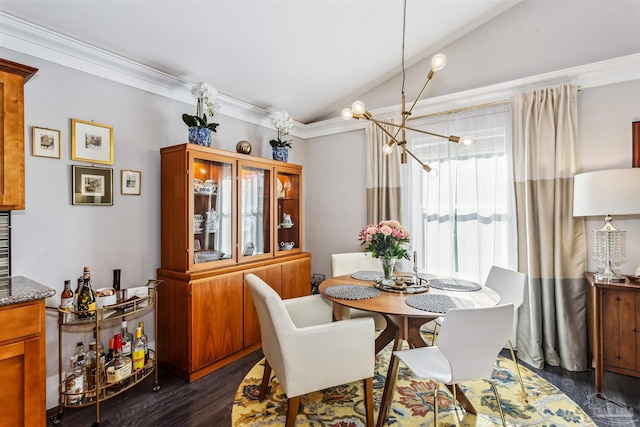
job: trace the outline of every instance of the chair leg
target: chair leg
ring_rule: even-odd
[[[434,321],[434,326],[432,334],[432,337],[431,346],[434,346],[435,344],[437,332],[439,327],[438,323]]]
[[[508,340],[508,343],[511,355],[516,368],[517,373],[520,384],[522,391],[525,403],[529,403],[528,401],[526,392],[523,383],[521,375],[521,372],[519,368],[519,365],[515,356],[511,340]]]
[[[363,380],[364,382],[365,397],[364,398],[366,419],[366,423],[367,427],[374,427],[374,412],[373,389],[373,378],[370,377]]]
[[[498,406],[503,426],[504,427],[506,427],[506,423],[501,405],[499,396],[497,388],[494,382],[488,379],[484,379],[492,386],[494,393]]]
[[[285,427],[293,427],[295,426],[300,400],[300,396],[296,396],[288,399],[287,415]]]
[[[259,401],[262,402],[266,396],[266,394],[269,382],[271,372],[271,368],[267,360],[265,358],[265,363],[261,385],[259,395]]]

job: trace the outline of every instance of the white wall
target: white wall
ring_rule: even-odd
[[[340,252],[352,252],[361,250],[357,237],[362,227],[366,226],[365,159],[365,146],[364,131],[354,131],[336,135],[317,138],[307,141],[307,153],[309,160],[304,174],[307,182],[305,197],[307,212],[305,219],[307,233],[305,237],[306,246],[312,254],[312,271],[330,277],[330,254]]]
[[[0,57],[38,68],[38,73],[25,84],[25,166],[26,210],[12,212],[12,275],[23,275],[57,290],[57,294],[46,302],[48,306],[57,307],[65,279],[71,280],[73,289],[84,265],[91,267],[94,288],[111,286],[113,269],[122,269],[122,287],[140,286],[155,278],[160,259],[160,148],[187,142],[187,129],[181,118],[182,113],[195,113],[195,104],[189,105],[136,89],[6,49],[0,49]],[[91,166],[87,163],[71,161],[71,117],[114,126],[114,164],[105,166],[113,169],[113,206],[72,206],[71,195],[71,164]],[[267,129],[224,116],[222,109],[214,121],[220,123],[217,133],[213,134],[213,146],[232,151],[239,140],[248,140],[252,145],[252,155],[271,158],[271,148],[268,141],[278,135],[274,129]],[[47,315],[47,408],[57,406],[58,334],[55,311]],[[61,130],[61,160],[31,156],[32,126],[45,127]],[[141,196],[124,196],[120,194],[120,169],[142,170]],[[65,336],[62,366],[66,367],[76,341],[82,340],[88,345],[90,331]],[[289,158],[290,163],[304,164],[305,149],[300,140],[295,138]],[[144,316],[147,336],[153,339],[153,317]],[[103,333],[102,343],[108,346],[107,333]]]
[[[632,82],[611,85],[585,90],[579,92],[579,142],[577,159],[580,172],[587,172],[601,170],[630,168],[632,155],[632,121],[640,121],[640,79]],[[633,274],[640,263],[640,215],[622,217],[613,217],[613,225],[626,232],[627,254],[627,262],[622,269],[622,274]],[[588,269],[593,272],[595,268],[591,249],[593,244],[591,230],[602,228],[604,218],[590,218],[586,222],[586,229],[588,233]],[[640,197],[640,187],[636,196]]]

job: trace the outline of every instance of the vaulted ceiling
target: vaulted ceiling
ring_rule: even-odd
[[[163,72],[188,82],[210,81],[222,94],[267,110],[286,110],[300,123],[310,123],[349,105],[356,97],[400,72],[402,42],[403,2],[399,0],[204,0],[198,1],[92,0],[72,1],[50,0],[19,1],[3,0],[0,4],[1,12]],[[519,0],[407,0],[405,63],[409,66],[434,54],[443,47],[518,3]]]

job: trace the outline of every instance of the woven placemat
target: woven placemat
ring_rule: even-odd
[[[380,294],[380,290],[367,286],[346,284],[344,285],[337,285],[328,287],[324,289],[324,294],[329,297],[341,299],[354,300],[374,298]]]
[[[430,286],[435,289],[445,290],[450,291],[456,291],[467,292],[480,290],[482,286],[474,282],[458,279],[454,279],[448,278],[446,279],[430,279]]]
[[[458,298],[445,295],[433,294],[420,294],[410,296],[405,299],[406,304],[414,308],[425,311],[437,313],[446,313],[446,311],[452,308],[470,308],[474,307],[472,302]]]
[[[370,281],[374,281],[379,277],[383,275],[383,271],[358,271],[351,274],[351,277],[358,280]]]

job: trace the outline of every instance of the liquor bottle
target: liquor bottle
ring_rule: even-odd
[[[127,321],[123,319],[121,326],[121,330],[122,352],[123,356],[131,357],[132,346],[133,342],[133,335],[128,331],[127,326]]]
[[[141,339],[143,340],[144,344],[145,364],[145,366],[148,361],[148,338],[146,334],[144,332],[144,322],[140,321],[142,322],[139,322],[139,327],[141,330]]]
[[[95,401],[96,397],[96,390],[101,378],[98,373],[98,357],[96,349],[96,342],[91,342],[89,348],[86,354],[85,361],[86,378],[87,378],[85,394],[86,400],[90,402]]]
[[[77,342],[75,351],[70,359],[70,363],[71,369],[67,375],[66,381],[67,403],[71,405],[77,405],[81,404],[84,397],[85,388],[87,383],[85,365],[85,354],[83,342]]]
[[[80,356],[80,360],[74,355],[71,359],[71,369],[67,374],[65,381],[66,401],[67,405],[81,405],[84,394],[84,367],[79,365],[78,363],[84,364],[84,355]]]
[[[63,322],[65,323],[70,322],[73,318],[73,314],[71,313],[74,309],[74,294],[70,287],[70,280],[64,280],[64,289],[61,295],[60,309],[68,313],[63,313]]]
[[[77,317],[85,319],[90,318],[95,318],[96,303],[95,294],[91,286],[90,275],[88,267],[84,267],[83,283],[78,296],[78,309],[79,312]]]
[[[90,343],[89,345],[95,345],[96,356],[102,367],[104,367],[104,366],[106,362],[106,355],[105,350],[103,345],[97,338],[96,327],[94,327],[93,330],[93,339]]]
[[[132,353],[133,365],[133,369],[136,373],[136,378],[141,378],[144,374],[145,361],[144,348],[144,343],[141,337],[142,333],[140,326],[136,330],[136,338],[134,342]]]
[[[115,357],[111,364],[107,369],[107,383],[112,384],[125,385],[125,378],[127,378],[131,375],[132,363],[130,358],[123,356],[121,334],[116,334],[114,338],[115,352]]]
[[[113,342],[115,341],[113,337],[109,339],[109,349],[107,355],[106,353],[105,362],[105,366],[111,362],[114,358],[115,357],[114,348],[115,343]]]

